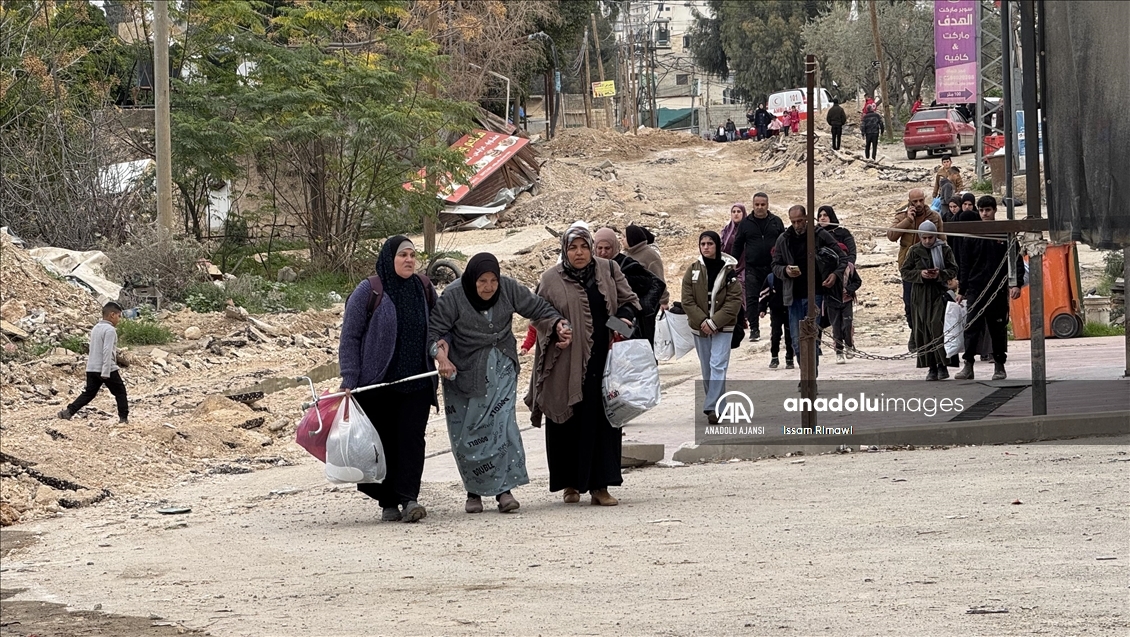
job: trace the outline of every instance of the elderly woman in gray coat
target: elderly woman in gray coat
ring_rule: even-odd
[[[499,512],[514,512],[520,505],[510,490],[528,483],[524,450],[518,428],[515,409],[518,366],[517,344],[512,330],[512,320],[515,313],[532,320],[553,320],[559,348],[567,347],[572,339],[569,326],[553,306],[513,279],[501,276],[497,259],[489,253],[480,253],[471,258],[459,284],[448,286],[438,301],[430,318],[428,339],[443,382],[445,408],[451,447],[467,492],[466,513],[478,513],[483,510],[482,495],[496,496]]]

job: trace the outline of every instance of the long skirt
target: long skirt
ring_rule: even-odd
[[[586,381],[581,402],[573,406],[573,416],[564,423],[557,423],[547,419],[545,435],[550,478],[550,491],[555,492],[571,486],[581,492],[604,489],[612,486],[620,486],[623,482],[621,471],[622,439],[621,430],[611,426],[605,413],[600,380],[598,376],[594,387],[592,382]]]
[[[529,482],[526,466],[524,449],[518,427],[515,410],[517,371],[515,363],[495,347],[488,355],[486,395],[481,397],[468,397],[455,390],[451,383],[444,383],[444,395],[449,436],[452,450],[466,491],[483,496],[495,496]]]

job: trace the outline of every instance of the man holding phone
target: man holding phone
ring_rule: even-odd
[[[899,243],[899,251],[897,261],[898,267],[902,268],[908,252],[919,240],[917,231],[921,225],[927,221],[931,221],[940,233],[942,229],[942,220],[939,214],[930,209],[927,203],[924,191],[918,187],[909,191],[907,208],[897,213],[892,228],[887,231],[887,240]],[[908,327],[913,329],[912,319],[913,315],[911,303],[911,284],[903,280],[903,294],[904,312]],[[938,234],[938,239],[944,242],[946,237],[942,234]],[[909,344],[908,348],[913,349]]]
[[[789,325],[794,351],[800,353],[800,321],[806,317],[808,310],[807,249],[807,213],[804,206],[795,205],[789,209],[790,227],[780,235],[773,250],[772,263],[773,274],[783,282],[782,302],[788,309]],[[836,256],[835,265],[820,271],[818,258],[816,301],[818,309],[825,294],[842,294],[842,283],[849,258],[831,234],[817,225],[814,229],[817,253],[832,254]]]

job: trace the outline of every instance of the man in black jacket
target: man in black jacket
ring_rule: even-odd
[[[807,213],[803,205],[795,205],[789,209],[790,228],[781,233],[776,242],[772,257],[772,273],[783,281],[782,302],[789,310],[789,324],[795,352],[800,353],[800,323],[808,314],[807,260]],[[814,228],[817,254],[816,293],[817,315],[824,295],[831,294],[842,294],[842,285],[849,258],[829,232],[818,226]],[[819,349],[817,345],[817,364],[819,357]],[[747,267],[747,283],[749,276]]]
[[[769,211],[769,199],[767,193],[759,192],[752,197],[752,212],[741,221],[734,242],[734,250],[740,254],[744,252],[745,266],[744,280],[746,303],[745,308],[758,308],[759,297],[765,279],[771,271],[772,263],[771,252],[779,237],[785,230],[782,220]],[[750,341],[754,342],[760,340],[759,319],[758,314],[750,311],[748,316],[750,327]]]
[[[768,138],[768,125],[772,122],[772,117],[763,104],[759,104],[754,116],[754,122],[757,132],[756,140],[760,141]]]
[[[877,157],[877,150],[878,138],[884,131],[884,126],[882,118],[877,111],[875,105],[869,105],[862,119],[860,127],[860,131],[865,139],[865,158],[875,160]]]
[[[843,126],[847,123],[847,117],[845,111],[839,104],[839,100],[833,100],[833,106],[829,109],[826,117],[827,121],[831,128],[831,145],[834,150],[839,150],[841,146]]]
[[[962,298],[970,299],[968,313],[971,318],[982,313],[965,328],[964,368],[954,376],[958,380],[974,379],[974,362],[986,324],[992,344],[995,369],[992,380],[1001,380],[1007,377],[1004,366],[1007,358],[1007,327],[1009,320],[1009,299],[1019,298],[1021,286],[1025,284],[1025,263],[1017,250],[1016,270],[1017,276],[1016,286],[1009,287],[1007,295],[1001,288],[1008,276],[1008,265],[1002,263],[1008,255],[1008,237],[1004,235],[999,237],[967,238],[962,241],[959,265],[959,303]],[[976,202],[982,221],[994,221],[998,203],[994,197],[985,195]]]

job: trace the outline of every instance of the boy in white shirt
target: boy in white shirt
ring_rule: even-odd
[[[128,403],[125,385],[119,373],[119,368],[116,362],[116,344],[117,340],[116,327],[122,317],[122,307],[111,301],[103,307],[101,320],[92,329],[90,336],[88,363],[86,369],[86,386],[84,392],[73,402],[57,414],[59,418],[69,420],[97,395],[102,385],[106,385],[116,401],[120,424],[128,424]]]

